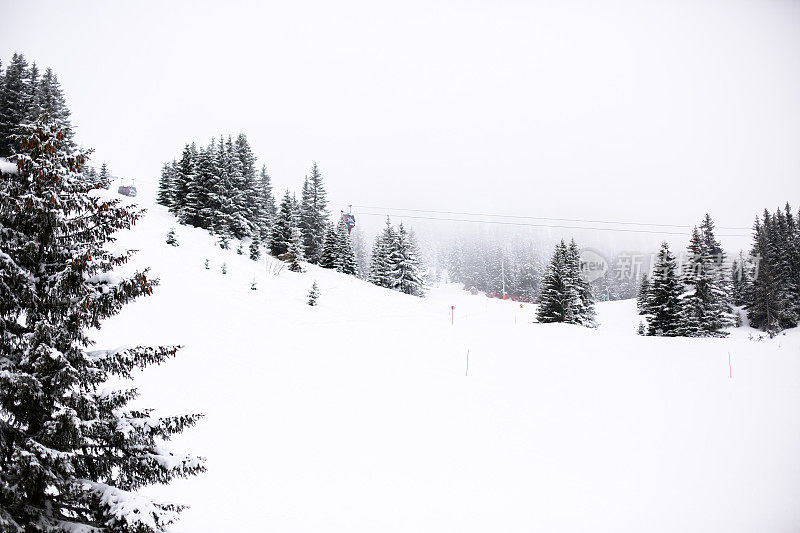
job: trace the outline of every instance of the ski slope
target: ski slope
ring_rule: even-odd
[[[203,412],[207,417],[172,445],[207,457],[207,474],[144,491],[160,498],[190,504],[174,532],[528,532],[532,531],[695,532],[795,532],[800,524],[800,336],[796,330],[770,340],[749,340],[753,330],[739,327],[728,339],[645,338],[635,335],[638,318],[633,300],[598,304],[600,329],[533,324],[534,306],[475,297],[451,285],[432,289],[424,300],[385,290],[311,265],[305,273],[268,273],[266,263],[219,249],[205,231],[177,225],[164,209],[143,199],[150,213],[131,231],[120,234],[119,244],[141,250],[130,268],[147,264],[162,282],[153,295],[128,306],[96,335],[100,347],[160,343],[185,345],[175,360],[143,372],[136,380],[144,405],[158,407],[158,413]],[[315,279],[322,292],[316,308],[306,305],[307,293]],[[180,247],[165,245],[166,234],[174,224]]]

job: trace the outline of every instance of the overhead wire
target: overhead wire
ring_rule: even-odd
[[[379,206],[369,206],[352,204],[350,207],[361,209],[365,209],[422,213],[444,214],[462,216],[474,216],[531,220],[535,220],[597,224],[631,225],[635,226],[654,227],[691,228],[691,226],[674,224],[646,223],[641,222],[580,219],[528,216],[499,214],[493,213],[478,213],[453,211],[387,207]],[[717,226],[717,229],[734,230],[743,230],[748,231],[752,228],[746,227],[739,227]]]
[[[690,233],[690,226],[663,224],[649,224],[630,222],[593,221],[577,219],[560,219],[540,217],[529,217],[467,213],[461,213],[461,215],[482,216],[538,220],[547,220],[571,222],[621,224],[655,227],[686,228],[686,231],[673,231],[646,229],[583,226],[526,222],[518,222],[499,220],[486,220],[446,217],[440,217],[396,213],[392,215],[404,218],[423,220],[503,225],[508,226],[582,230],[593,231],[606,231],[632,233],[675,235],[685,236]],[[395,211],[421,213],[438,213],[458,215],[458,212],[451,212],[427,210],[383,208],[351,205],[353,208],[374,209],[384,209],[388,211]],[[355,213],[360,216],[389,216],[392,214],[385,212],[361,212]],[[749,237],[745,234],[719,234],[718,237]],[[724,229],[744,229],[746,228],[718,227]]]

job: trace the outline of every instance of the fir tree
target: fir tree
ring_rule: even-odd
[[[204,469],[202,458],[168,452],[162,441],[196,423],[198,415],[155,418],[148,409],[125,407],[138,396],[134,389],[109,392],[104,388],[110,379],[115,383],[131,378],[133,370],[162,362],[176,354],[177,347],[90,351],[91,332],[137,297],[150,294],[158,283],[142,271],[121,280],[107,274],[127,261],[133,252],[107,252],[115,231],[128,229],[142,214],[113,201],[102,200],[90,192],[98,185],[80,175],[86,156],[72,151],[65,131],[44,117],[31,126],[21,126],[20,153],[11,157],[19,171],[0,175],[0,244],[3,253],[0,262],[0,526],[3,531],[118,531],[159,532],[175,521],[182,505],[157,503],[137,491],[146,486],[196,474]]]
[[[571,276],[570,282],[577,296],[572,305],[572,316],[575,323],[589,327],[596,327],[594,303],[594,298],[592,294],[590,285],[583,276],[580,261],[580,252],[577,245],[572,238],[568,249],[567,262]]]
[[[300,227],[303,233],[304,249],[308,261],[313,264],[317,264],[320,260],[323,250],[328,223],[327,200],[327,195],[317,163],[313,163],[310,175],[304,184],[299,208],[300,214]]]
[[[650,313],[648,305],[650,284],[648,274],[643,274],[641,279],[637,296],[637,309],[640,315],[646,315]]]
[[[72,141],[73,133],[72,126],[69,119],[70,113],[58,79],[52,69],[47,68],[38,85],[36,93],[36,100],[35,107],[39,114],[46,114],[49,118],[64,134],[67,142],[71,148],[75,146]]]
[[[19,143],[22,138],[23,128],[26,119],[30,119],[30,113],[32,105],[28,83],[28,65],[22,54],[14,53],[10,64],[6,67],[0,87],[0,157],[8,157],[19,150]],[[64,135],[64,130],[58,130]]]
[[[316,306],[319,295],[319,289],[316,281],[314,281],[310,290],[308,294],[308,300],[307,302],[309,306]]]
[[[260,237],[262,241],[268,241],[270,236],[270,231],[273,221],[277,215],[277,210],[275,200],[272,191],[271,179],[266,169],[266,166],[262,166],[257,185],[256,196],[258,199],[258,218],[257,222],[260,233]]]
[[[577,297],[577,293],[571,285],[568,270],[568,251],[563,239],[556,247],[550,263],[542,279],[537,314],[537,320],[544,323],[553,322],[566,322],[572,320],[570,303]]]
[[[292,238],[292,230],[294,226],[293,207],[291,193],[287,189],[280,206],[280,210],[273,224],[271,233],[270,246],[270,253],[274,256],[282,255],[288,251],[289,245]]]
[[[397,238],[393,240],[395,248],[390,256],[390,260],[392,263],[391,270],[395,278],[392,283],[399,291],[408,294],[421,297],[424,295],[424,283],[420,272],[418,259],[416,251],[416,247],[404,227],[400,222],[397,233]]]
[[[291,230],[291,237],[288,249],[288,254],[290,257],[290,261],[289,270],[295,272],[303,272],[300,262],[304,260],[303,251],[302,236],[299,229],[294,226]]]
[[[647,306],[649,314],[648,325],[648,335],[669,336],[675,336],[680,335],[683,324],[680,314],[680,303],[682,288],[677,272],[677,263],[666,242],[664,242],[657,256],[652,275]]]
[[[171,228],[167,235],[166,242],[168,244],[174,246],[178,246],[179,244],[175,236],[175,227]]]
[[[369,281],[374,284],[386,288],[395,288],[395,270],[396,262],[392,256],[393,251],[396,250],[396,244],[397,236],[391,224],[389,217],[387,216],[386,225],[382,233],[376,238],[373,248],[371,257]]]
[[[253,238],[250,244],[249,249],[249,256],[251,260],[256,261],[260,260],[261,254],[261,246],[258,238]]]
[[[165,163],[162,168],[161,179],[160,177],[157,196],[157,203],[166,207],[171,208],[173,204],[173,197],[175,177],[174,176],[175,171],[174,164]]]
[[[352,247],[348,230],[342,218],[336,227],[334,247],[335,249],[335,266],[337,271],[349,275],[357,275],[358,269],[354,252]]]
[[[334,226],[329,225],[325,234],[324,244],[319,261],[319,265],[324,268],[333,269],[337,268],[338,258],[338,232]]]

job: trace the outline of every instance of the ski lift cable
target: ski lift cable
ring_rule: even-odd
[[[672,224],[642,223],[638,222],[578,219],[526,216],[485,213],[460,212],[437,210],[411,209],[357,205],[353,204],[352,207],[362,209],[366,209],[420,213],[441,214],[463,216],[475,216],[516,219],[582,223],[595,224],[605,224],[626,225],[651,227],[690,228],[692,226]],[[736,227],[717,226],[716,229],[749,231],[752,228]]]
[[[690,233],[687,231],[680,232],[670,231],[620,228],[601,227],[575,226],[555,224],[533,223],[516,222],[493,220],[486,220],[464,219],[444,217],[433,217],[414,215],[395,214],[395,216],[406,218],[426,220],[488,224],[506,225],[510,226],[531,227],[566,229],[574,229],[596,231],[604,231],[636,233],[676,235],[684,236]],[[389,216],[389,213],[381,213],[361,212],[358,216]],[[748,237],[748,235],[742,234],[719,234],[718,237]]]

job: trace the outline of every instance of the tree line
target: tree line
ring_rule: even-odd
[[[725,328],[741,323],[741,318],[734,306],[744,307],[750,325],[768,332],[772,336],[784,329],[797,326],[800,313],[800,230],[788,202],[783,210],[779,209],[772,214],[765,210],[762,219],[756,218],[753,230],[753,244],[748,255],[741,253],[729,264],[714,231],[714,222],[707,214],[700,225],[694,228],[687,249],[687,259],[681,267],[667,243],[663,243],[656,259],[651,276],[642,277],[637,303],[640,312],[644,317],[639,332],[646,335],[675,336],[726,336]]]
[[[299,271],[305,262],[366,279],[381,286],[420,296],[424,293],[417,248],[403,227],[378,236],[372,252],[373,261],[367,263],[365,246],[359,239],[354,242],[343,216],[332,222],[328,208],[327,193],[320,168],[315,162],[302,184],[300,201],[287,188],[278,206],[273,195],[271,179],[264,165],[256,172],[256,159],[245,134],[240,134],[235,138],[221,136],[203,147],[194,143],[185,145],[180,158],[163,165],[156,202],[167,207],[182,223],[206,229],[216,236],[221,247],[227,250],[231,239],[250,239],[250,258],[258,261],[263,247],[273,256],[286,260],[290,270]]]

